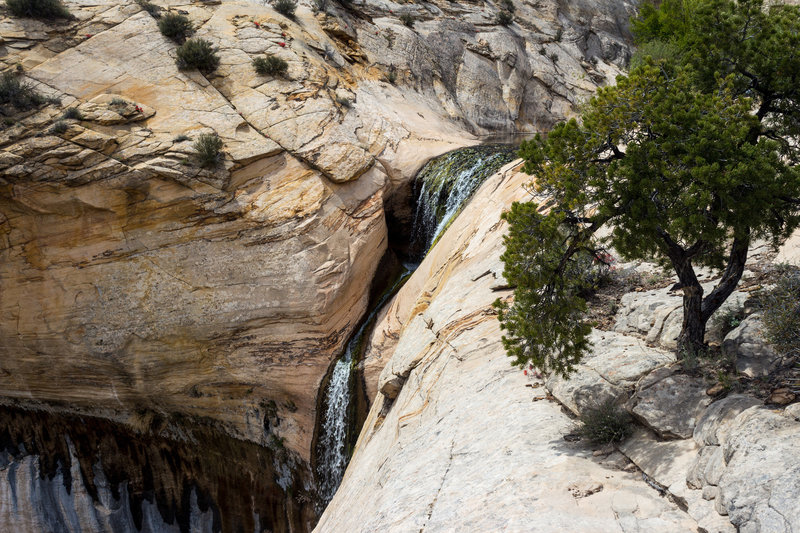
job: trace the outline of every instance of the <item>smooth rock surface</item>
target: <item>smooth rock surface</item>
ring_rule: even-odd
[[[649,347],[639,338],[608,331],[593,330],[589,338],[593,345],[590,352],[576,368],[575,372],[566,379],[557,375],[548,376],[546,386],[557,399],[578,416],[586,409],[596,407],[609,400],[626,400],[628,395],[626,389],[633,387],[639,379],[658,368],[675,362],[675,355],[659,349]]]
[[[728,438],[723,447],[725,469],[719,481],[719,495],[717,499],[725,508],[731,521],[741,532],[772,531],[794,531],[800,528],[800,508],[797,504],[800,493],[800,457],[796,445],[800,436],[800,423],[777,412],[758,407],[753,407],[740,413],[732,424]]]
[[[411,368],[400,392],[393,401],[378,393],[342,484],[315,530],[320,532],[399,531],[689,531],[697,528],[694,521],[632,474],[599,465],[589,448],[562,439],[574,425],[557,404],[546,400],[543,389],[510,365],[501,344],[499,326],[490,304],[497,296],[506,297],[510,292],[492,291],[504,223],[484,224],[479,221],[499,219],[500,211],[525,193],[520,187],[526,177],[506,171],[489,178],[397,296],[374,330],[372,340],[396,337],[396,361],[391,352],[382,354],[392,372],[402,373]],[[433,343],[423,336],[416,319],[404,318],[413,312],[413,317],[433,317]],[[422,350],[421,356],[410,356],[405,347],[415,346]]]
[[[763,403],[753,397],[739,394],[733,394],[711,404],[698,419],[693,434],[693,438],[700,446],[713,445],[719,445],[726,440],[730,427],[731,422],[744,410]]]
[[[736,370],[750,377],[762,377],[767,375],[781,363],[782,356],[776,353],[772,347],[764,340],[762,333],[762,322],[758,313],[747,317],[733,330],[725,338],[722,345],[724,353],[735,360]]]
[[[692,437],[697,420],[712,400],[704,393],[707,387],[702,381],[682,374],[667,377],[653,384],[646,388],[637,390],[629,402],[629,409],[637,418],[663,438],[674,438],[687,439]]]

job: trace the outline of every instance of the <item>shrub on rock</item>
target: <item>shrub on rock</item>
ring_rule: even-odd
[[[223,142],[216,133],[208,133],[200,135],[194,143],[193,146],[197,153],[198,159],[202,167],[215,166],[219,162],[221,150],[223,146]]]
[[[579,417],[581,424],[579,434],[593,444],[606,444],[624,441],[633,431],[633,420],[628,412],[616,406],[613,400],[609,400],[593,408],[587,409]]]
[[[11,72],[4,72],[0,78],[0,105],[10,105],[17,109],[22,110],[30,109],[45,103],[46,99],[40,94],[28,83],[20,80],[18,76]]]
[[[6,0],[6,4],[12,14],[18,17],[25,17],[47,19],[70,18],[71,16],[69,12],[60,0]]]
[[[783,275],[772,290],[767,291],[761,298],[763,311],[762,320],[764,327],[764,335],[767,341],[772,344],[776,351],[784,355],[795,356],[800,355],[800,272],[792,271]]]
[[[255,72],[260,75],[265,76],[279,76],[285,74],[288,68],[288,63],[284,60],[275,56],[268,56],[266,57],[262,57],[254,58],[252,62]]]
[[[503,26],[509,26],[513,21],[513,16],[509,12],[505,11],[500,11],[496,17],[496,23]]]
[[[180,69],[187,69],[196,68],[201,71],[206,72],[210,72],[216,69],[219,64],[219,58],[216,53],[210,42],[200,38],[196,38],[188,40],[177,49],[177,64]]]
[[[181,42],[192,33],[193,29],[190,20],[184,15],[172,12],[169,12],[159,20],[158,25],[160,32],[166,37],[176,41]]]
[[[293,19],[295,15],[297,4],[295,0],[275,0],[273,3],[273,8],[279,13],[287,17],[288,18]]]

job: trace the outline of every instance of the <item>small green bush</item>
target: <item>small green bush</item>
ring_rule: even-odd
[[[633,431],[633,421],[629,413],[616,406],[613,400],[608,400],[594,408],[586,409],[579,417],[581,424],[578,433],[593,444],[605,444],[624,441]]]
[[[136,0],[136,2],[140,7],[154,18],[158,19],[160,16],[160,10],[161,8],[148,0]]]
[[[509,26],[513,21],[513,17],[510,12],[505,11],[501,11],[497,13],[496,19],[496,23],[503,26]]]
[[[62,115],[61,119],[67,119],[82,120],[83,118],[82,114],[78,108],[74,107],[71,107],[66,109]]]
[[[744,317],[744,309],[740,307],[738,308],[732,307],[725,310],[714,314],[712,320],[712,327],[718,331],[721,339],[724,339],[727,334],[740,325],[741,322]]]
[[[288,68],[288,63],[284,60],[275,56],[269,56],[265,57],[259,57],[252,60],[253,67],[256,73],[263,76],[277,76],[285,74]]]
[[[275,10],[288,18],[293,19],[295,15],[297,4],[295,0],[274,0],[272,5]]]
[[[502,0],[501,4],[502,4],[503,8],[512,13],[516,12],[515,11],[515,7],[512,0]]]
[[[762,318],[764,337],[779,353],[790,356],[800,355],[800,272],[794,271],[783,275],[778,280],[774,288],[761,295]]]
[[[220,157],[220,152],[223,146],[223,142],[216,133],[207,133],[200,135],[194,143],[193,146],[197,153],[201,166],[216,166]]]
[[[64,133],[68,130],[68,125],[62,120],[58,120],[53,124],[49,130],[50,133],[54,135],[59,135]]]
[[[563,28],[559,28],[556,33],[555,35],[555,39],[553,39],[557,42],[560,42],[563,36]]]
[[[177,49],[177,64],[180,69],[185,69],[196,68],[204,72],[211,72],[216,69],[219,64],[219,58],[216,53],[210,42],[200,38],[196,38],[188,40]]]
[[[71,18],[71,16],[69,12],[60,0],[6,0],[6,5],[14,16],[47,19]]]
[[[0,105],[11,105],[20,110],[25,110],[33,108],[45,103],[47,99],[37,92],[32,85],[22,81],[12,72],[4,72],[0,78]]]
[[[111,106],[119,107],[128,105],[128,103],[126,100],[119,97],[113,97],[110,103]]]
[[[169,12],[160,19],[158,23],[158,27],[160,31],[165,37],[181,42],[192,33],[193,29],[190,20],[184,15],[177,13]]]
[[[399,18],[402,23],[406,26],[410,28],[413,28],[415,21],[415,19],[411,14],[407,13],[402,13]]]

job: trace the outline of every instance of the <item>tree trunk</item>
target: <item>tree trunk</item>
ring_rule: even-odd
[[[678,348],[679,358],[683,358],[688,354],[695,354],[702,350],[704,346],[706,323],[702,316],[703,289],[698,282],[697,284],[683,287],[683,316],[682,329],[678,339]]]
[[[750,243],[749,228],[743,232],[743,236],[734,238],[727,266],[719,282],[716,286],[702,302],[702,317],[704,324],[730,295],[735,289],[742,276],[747,258]]]
[[[706,320],[703,320],[702,309],[704,291],[696,276],[690,259],[683,257],[681,261],[673,261],[673,265],[678,275],[683,293],[683,319],[681,332],[678,338],[678,351],[681,358],[690,353],[696,353],[704,347]]]
[[[681,358],[688,354],[695,354],[704,349],[706,324],[715,311],[719,308],[735,289],[743,273],[750,243],[749,228],[741,236],[734,238],[732,245],[728,263],[719,282],[706,298],[703,298],[703,289],[696,277],[690,258],[683,250],[674,250],[670,256],[683,290],[683,318],[682,329],[678,339],[678,351]]]

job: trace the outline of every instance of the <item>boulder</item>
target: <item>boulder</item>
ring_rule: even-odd
[[[733,394],[711,404],[698,419],[692,436],[700,446],[713,445],[719,445],[725,441],[732,421],[743,411],[762,403],[753,397],[739,394]]]
[[[737,371],[751,377],[762,377],[767,375],[781,364],[782,358],[762,337],[762,323],[759,313],[749,316],[742,321],[738,327],[726,335],[722,345],[723,352],[730,357],[734,358]]]
[[[684,439],[692,437],[697,420],[711,401],[709,397],[705,394],[706,386],[701,380],[684,375],[671,375],[653,384],[646,388],[637,390],[628,403],[629,410],[643,423],[663,438],[679,438]]]
[[[727,440],[722,446],[725,468],[719,480],[719,494],[717,501],[724,509],[733,524],[743,532],[769,531],[784,532],[797,531],[800,527],[800,508],[797,504],[800,499],[800,456],[797,451],[797,443],[800,438],[800,423],[792,418],[783,416],[782,413],[759,407],[753,407],[740,413],[732,423]]]
[[[592,350],[576,368],[575,372],[567,378],[552,374],[547,380],[546,386],[557,399],[577,415],[586,409],[595,407],[609,400],[615,401],[627,399],[626,388],[632,388],[640,378],[656,369],[675,361],[675,355],[656,348],[647,347],[641,339],[615,332],[593,330],[590,336]]]

